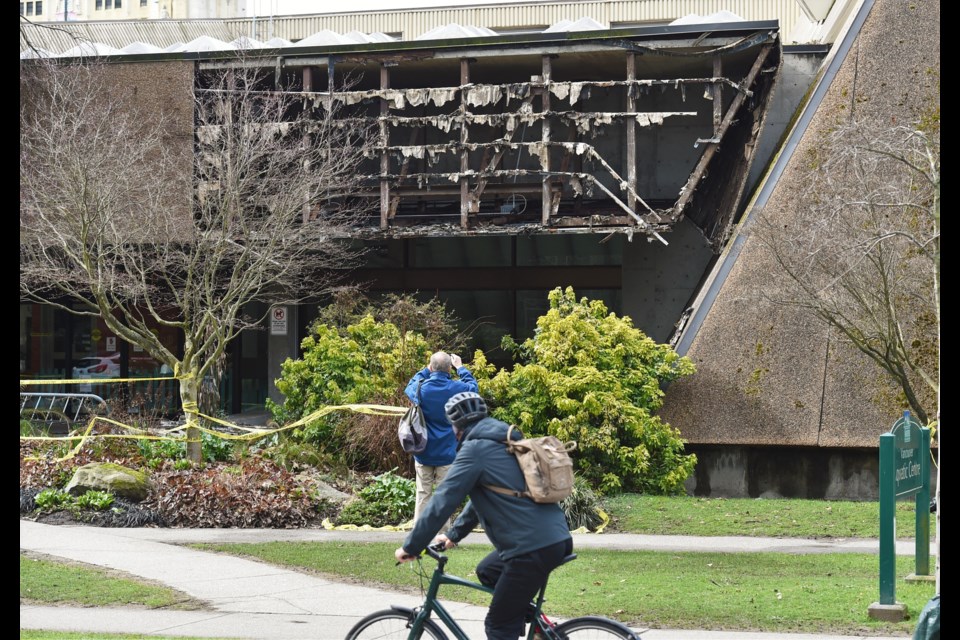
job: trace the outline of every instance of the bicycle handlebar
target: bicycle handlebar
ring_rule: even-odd
[[[424,552],[439,563],[441,570],[446,563],[448,559],[442,552],[446,550],[445,542],[439,542],[433,545],[428,545],[424,550]],[[412,559],[419,557],[417,556],[406,556]],[[396,564],[399,566],[402,563],[398,561]]]

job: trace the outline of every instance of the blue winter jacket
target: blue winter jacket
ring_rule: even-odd
[[[438,486],[402,546],[409,555],[417,555],[425,548],[467,496],[469,500],[460,515],[446,534],[454,542],[462,540],[479,523],[504,561],[563,541],[571,537],[564,513],[558,504],[539,504],[528,498],[501,494],[482,487],[486,484],[522,491],[527,487],[515,455],[509,452],[504,443],[510,425],[489,417],[466,427],[460,448],[452,465],[444,479]],[[512,439],[522,439],[518,430],[513,430]]]
[[[428,436],[426,448],[422,453],[415,455],[416,461],[424,465],[433,466],[442,466],[451,464],[456,456],[457,443],[453,430],[445,415],[444,406],[453,395],[466,391],[477,392],[478,388],[476,380],[467,368],[461,366],[456,370],[460,380],[454,380],[445,372],[431,372],[427,366],[413,376],[406,387],[405,392],[412,402],[416,403],[418,383],[422,380],[423,384],[420,390],[421,405],[428,428]]]

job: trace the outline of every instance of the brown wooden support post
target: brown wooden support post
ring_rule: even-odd
[[[628,207],[635,212],[637,207],[635,194],[637,190],[637,161],[636,138],[636,118],[628,115],[625,122],[627,175],[627,181],[630,188],[627,200]],[[636,54],[628,51],[626,62],[627,87],[626,110],[628,114],[636,113],[636,100],[633,93],[638,89],[634,83],[636,76]]]
[[[302,78],[303,90],[306,92],[313,92],[313,81],[312,67],[307,66],[303,68],[302,73]]]
[[[550,85],[552,74],[551,55],[542,55],[542,72],[543,86],[541,100],[542,111],[544,115],[542,122],[542,136],[543,152],[545,160],[542,164],[542,170],[547,172],[542,181],[542,224],[549,225],[552,211],[552,189],[549,173],[551,169],[550,162],[551,124],[547,114],[550,110]]]
[[[303,92],[307,93],[313,91],[312,74],[312,67],[307,66],[303,68],[302,75]],[[306,196],[302,211],[302,222],[307,223],[311,218],[311,210],[312,206],[309,196],[309,188],[305,188]],[[312,144],[312,140],[310,134],[306,133],[304,137],[304,144],[308,145]],[[304,109],[310,109],[309,105],[310,99],[305,96],[303,100],[303,105]]]
[[[469,59],[460,59],[460,88],[461,98],[460,113],[461,117],[460,140],[461,145],[460,152],[460,176],[459,180],[460,192],[460,222],[462,228],[467,229],[469,225],[470,202],[469,185],[469,180],[466,174],[469,168],[469,153],[465,145],[469,142],[468,116],[469,111],[467,86],[470,82]]]
[[[381,216],[380,225],[381,229],[387,229],[390,206],[390,185],[388,177],[389,173],[389,126],[385,118],[389,115],[389,101],[384,97],[380,98],[380,118],[379,125],[380,143],[382,147],[380,155],[380,200]],[[390,89],[390,76],[388,67],[381,63],[380,76],[380,90]]]
[[[722,83],[716,82],[712,86],[713,106],[713,122],[714,136],[717,136],[723,118],[722,91]],[[718,55],[713,58],[713,74],[714,78],[720,78],[722,75],[722,58]]]

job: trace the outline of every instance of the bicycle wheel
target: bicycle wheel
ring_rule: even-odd
[[[569,620],[559,625],[554,629],[563,640],[640,640],[640,635],[621,623],[602,617],[585,616]]]
[[[345,640],[408,640],[410,631],[409,626],[414,612],[394,609],[375,612],[365,617],[356,624],[348,633]],[[429,638],[433,640],[447,640],[446,636],[440,628],[431,620],[426,620],[420,638]]]

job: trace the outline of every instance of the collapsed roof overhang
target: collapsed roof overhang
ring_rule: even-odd
[[[368,197],[378,201],[377,214],[355,232],[358,238],[573,232],[642,234],[660,239],[684,216],[694,222],[717,251],[723,245],[738,210],[782,56],[777,22],[742,22],[705,25],[371,44],[360,47],[286,48],[282,57],[251,59],[275,65],[276,73],[299,74],[303,93],[351,107],[350,115],[373,125],[378,137],[363,171]],[[201,69],[237,63],[209,58],[200,62]],[[349,77],[349,90],[337,89]]]

